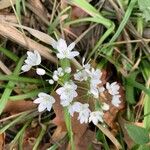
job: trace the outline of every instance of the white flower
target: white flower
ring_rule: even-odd
[[[104,111],[108,111],[109,109],[109,105],[107,103],[103,103],[102,108]]]
[[[84,64],[85,60],[85,58],[83,58],[82,63],[83,69],[81,70],[77,70],[77,73],[74,74],[74,79],[78,81],[87,81],[87,80],[89,76],[89,74],[90,64],[86,63],[88,64]]]
[[[89,93],[92,94],[93,94],[94,98],[98,98],[99,96],[99,91],[96,84],[92,84],[90,85],[90,89]]]
[[[58,69],[54,71],[53,75],[53,79],[54,81],[58,81],[59,77],[62,77],[64,74],[63,70],[60,66]]]
[[[85,57],[83,57],[82,61],[82,65],[85,70],[85,71],[89,71],[91,67],[91,65],[89,63],[85,64],[84,65],[85,59]]]
[[[58,50],[57,57],[60,59],[68,58],[69,59],[73,59],[74,57],[79,55],[79,52],[75,51],[73,51],[71,50],[75,47],[75,43],[74,42],[72,43],[67,47],[66,41],[62,39],[59,39],[56,45],[56,49]]]
[[[54,103],[55,103],[55,99],[51,96],[45,93],[41,92],[38,94],[39,99],[38,97],[36,100],[35,98],[34,103],[39,104],[38,109],[39,112],[41,112],[45,110],[46,108],[49,112],[51,110],[53,102]]]
[[[82,104],[79,110],[79,113],[78,120],[80,120],[81,125],[83,123],[87,123],[88,121],[89,116],[91,111],[90,110],[88,107],[89,107],[89,104]]]
[[[106,88],[111,95],[114,95],[119,94],[119,90],[120,86],[116,83],[118,82],[115,82],[111,83],[111,84],[107,82],[106,84]]]
[[[103,117],[104,113],[101,111],[95,111],[90,113],[89,122],[91,122],[92,120],[93,124],[97,125],[99,121],[102,122],[103,122]]]
[[[29,50],[27,53],[27,60],[26,58],[25,63],[22,67],[21,70],[23,70],[25,72],[30,70],[32,66],[36,66],[40,64],[41,62],[41,57],[39,53],[37,52],[39,51],[30,52]]]
[[[114,95],[112,98],[111,104],[112,103],[115,107],[119,107],[119,105],[121,102],[119,98],[122,96],[119,95]]]
[[[59,79],[57,75],[53,75],[53,79],[54,81],[58,81],[58,79]]]
[[[65,73],[71,73],[71,67],[67,67],[66,69],[65,67]]]
[[[68,106],[68,110],[71,116],[73,117],[74,112],[80,112],[82,104],[83,103],[78,102],[74,102],[73,104]]]
[[[88,74],[85,70],[80,70],[82,71],[76,71],[78,72],[74,74],[74,79],[78,81],[86,81],[87,80],[89,75]]]
[[[103,93],[105,90],[105,88],[103,87],[98,87],[98,89],[99,93]]]
[[[24,64],[21,69],[23,72],[26,72],[30,70],[32,66],[28,65],[29,64]]]
[[[45,70],[41,68],[37,68],[36,71],[37,74],[40,75],[45,75],[46,71]]]
[[[89,92],[93,94],[95,98],[98,98],[99,94],[100,91],[101,93],[102,88],[101,90],[98,86],[102,81],[100,79],[102,75],[102,73],[100,69],[96,69],[96,71],[93,67],[90,72],[89,70],[88,73],[89,71],[90,81],[90,91]]]
[[[102,81],[100,79],[102,75],[102,73],[100,69],[96,69],[96,71],[93,67],[90,72],[89,70],[90,79],[91,77],[90,83],[94,85],[95,83],[97,85],[101,83]]]
[[[72,102],[74,97],[77,97],[78,94],[77,93],[75,90],[77,89],[77,85],[72,82],[74,81],[68,81],[70,82],[66,82],[63,86],[64,87],[60,87],[58,90],[57,88],[56,92],[59,96],[60,94],[61,105],[63,106],[67,106]]]
[[[50,85],[54,84],[54,80],[50,79],[49,81],[48,79],[49,84],[52,84]]]

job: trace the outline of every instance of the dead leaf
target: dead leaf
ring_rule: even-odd
[[[25,111],[33,109],[37,107],[36,104],[35,104],[31,101],[19,100],[21,101],[8,101],[6,106],[3,112],[8,112],[12,114],[13,114]]]
[[[20,31],[13,27],[8,25],[9,24],[4,23],[0,23],[0,33],[2,36],[6,36],[8,38],[25,47],[30,50],[36,50],[44,57],[54,63],[57,63],[57,59],[53,56],[50,53],[50,52],[49,48],[46,47],[40,44],[26,36],[21,33]]]
[[[13,23],[17,23],[17,19],[15,15],[11,13],[12,14],[8,13],[10,14],[2,14],[1,12],[0,16],[0,20],[1,22],[4,21]]]
[[[74,20],[80,18],[82,18],[88,16],[88,14],[82,9],[78,7],[74,6],[73,5],[72,12],[72,19]]]
[[[0,135],[0,150],[3,150],[4,149],[5,141],[5,133],[1,134]]]
[[[1,0],[0,3],[0,9],[3,9],[8,7],[12,5],[11,4],[10,0]],[[16,0],[11,0],[14,5],[16,2]]]
[[[34,128],[27,128],[25,132],[23,143],[23,150],[32,150],[36,140],[39,134],[40,130],[40,126],[38,126]]]
[[[28,27],[21,25],[11,23],[7,23],[15,27],[18,27],[26,30],[32,35],[41,41],[47,44],[52,45],[56,42],[52,37],[47,34],[42,32]],[[48,50],[51,52],[53,51]]]

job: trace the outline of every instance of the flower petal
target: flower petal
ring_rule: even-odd
[[[30,70],[32,66],[31,66],[27,64],[26,64],[22,66],[21,69],[23,72],[26,72]]]
[[[65,40],[63,39],[59,39],[57,43],[57,49],[60,53],[62,50],[66,50],[67,49],[67,45]]]
[[[36,71],[37,74],[40,75],[45,75],[46,71],[45,70],[41,68],[37,68]]]
[[[70,44],[67,48],[68,51],[72,51],[72,50],[75,46],[75,42],[74,42]]]
[[[46,105],[45,103],[40,103],[38,107],[38,111],[41,112],[45,110],[47,106]]]

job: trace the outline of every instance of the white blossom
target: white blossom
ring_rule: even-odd
[[[94,98],[98,98],[99,96],[99,92],[98,88],[96,84],[90,84],[90,89],[89,93],[92,94],[93,94]]]
[[[85,71],[89,71],[91,67],[92,66],[88,63],[84,64],[85,60],[85,57],[83,57],[82,61],[82,65],[85,70]]]
[[[79,52],[75,51],[73,51],[71,50],[75,47],[75,43],[74,42],[72,43],[67,47],[66,41],[63,39],[59,39],[56,45],[56,49],[58,50],[57,57],[60,59],[68,58],[69,59],[73,59],[74,57],[79,55]]]
[[[111,104],[112,103],[115,107],[119,107],[120,102],[121,104],[120,97],[122,96],[118,95],[114,95],[112,98]]]
[[[41,92],[38,94],[39,99],[38,97],[36,100],[35,98],[34,103],[39,104],[38,109],[39,112],[41,112],[45,110],[46,108],[49,112],[51,110],[53,102],[54,104],[55,102],[55,101],[54,97],[51,96],[45,93]]]
[[[81,71],[77,70],[77,73],[74,74],[74,79],[78,81],[86,81],[87,80],[89,75],[88,74],[83,68],[83,70],[79,70]]]
[[[54,81],[58,81],[59,77],[62,77],[64,74],[64,72],[62,68],[60,66],[58,69],[54,71],[53,75],[53,79]]]
[[[30,70],[32,66],[36,66],[40,64],[41,62],[41,57],[39,53],[37,52],[39,51],[35,51],[33,52],[27,51],[27,60],[26,58],[25,63],[22,67],[21,70],[25,72],[29,71]]]
[[[96,84],[97,85],[101,83],[102,81],[100,79],[102,75],[102,73],[100,69],[96,69],[96,71],[93,67],[90,72],[89,70],[90,79],[90,83],[93,85]]]
[[[37,74],[40,75],[45,75],[46,71],[45,70],[41,68],[37,68],[36,71]]]
[[[68,106],[73,100],[73,98],[77,97],[78,94],[77,93],[75,90],[77,89],[77,85],[72,82],[74,81],[68,81],[70,82],[66,82],[63,86],[63,87],[58,88],[56,91],[57,94],[60,95],[61,105],[64,106]]]
[[[90,88],[89,93],[93,94],[95,98],[98,98],[99,96],[99,94],[101,91],[100,92],[101,88],[100,90],[98,86],[102,81],[100,79],[102,75],[102,73],[100,69],[96,69],[96,70],[93,68],[91,68],[91,71],[88,71],[90,78]]]
[[[102,122],[103,122],[103,117],[104,113],[101,111],[95,111],[90,113],[89,122],[93,122],[94,125],[97,125],[99,121]]]
[[[108,111],[109,109],[109,105],[107,103],[103,103],[102,108],[104,111]]]
[[[82,103],[78,102],[74,102],[73,104],[68,106],[68,110],[71,116],[73,117],[74,112],[78,112],[79,113],[81,109]]]
[[[65,73],[71,73],[71,67],[67,67],[66,69],[65,67]]]
[[[103,87],[98,87],[98,89],[99,93],[103,93],[105,90],[106,89],[102,86]]]
[[[54,81],[58,81],[59,77],[57,75],[53,75],[53,79]]]
[[[48,79],[49,84],[52,84],[50,85],[54,84],[54,80],[50,79],[49,81]]]
[[[119,90],[120,86],[116,83],[118,82],[115,82],[111,83],[111,84],[107,82],[106,84],[106,88],[111,95],[114,95],[119,94]]]
[[[87,123],[88,121],[88,120],[90,113],[91,112],[89,108],[89,104],[82,104],[79,110],[79,114],[78,119],[82,125],[82,123]]]
[[[87,81],[87,80],[89,76],[89,74],[90,64],[86,63],[88,64],[84,64],[85,58],[83,58],[82,63],[82,65],[83,69],[79,70],[76,71],[78,72],[74,74],[74,79],[78,81]]]

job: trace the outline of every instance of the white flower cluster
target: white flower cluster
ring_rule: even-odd
[[[119,91],[120,87],[117,83],[118,82],[115,82],[111,83],[111,84],[107,82],[106,84],[106,88],[108,91],[110,95],[111,93],[112,97],[112,101],[111,101],[114,106],[119,107],[119,105],[121,102],[119,98],[122,96],[119,95]]]
[[[51,85],[52,83],[53,85],[54,81],[58,81],[59,79],[60,78],[66,74],[64,73],[71,73],[71,69],[72,68],[68,67],[63,70],[60,66],[58,69],[54,71],[53,75],[53,79],[48,80]]]
[[[82,123],[88,123],[93,122],[96,126],[99,122],[103,122],[103,118],[104,112],[109,110],[109,105],[105,103],[101,104],[100,108],[99,108],[92,112],[89,107],[88,103],[83,104],[74,100],[78,95],[77,91],[77,86],[72,79],[60,83],[60,81],[62,81],[64,76],[71,73],[71,68],[67,66],[64,70],[60,67],[58,67],[58,69],[53,72],[52,79],[48,80],[49,83],[52,84],[56,81],[57,82],[62,86],[57,89],[56,88],[56,92],[60,97],[60,103],[63,107],[67,107],[70,114],[73,118],[74,113],[78,113],[78,119],[82,125]],[[96,99],[98,99],[100,94],[107,90],[110,95],[111,93],[112,97],[112,101],[111,101],[114,106],[118,107],[121,102],[119,98],[121,97],[118,90],[119,90],[120,86],[115,82],[111,84],[109,83],[106,84],[106,89],[102,86],[99,85],[103,82],[101,80],[102,74],[101,70],[92,68],[90,64],[89,63],[85,64],[84,65],[85,59],[86,58],[83,58],[82,67],[84,67],[80,70],[76,70],[78,71],[74,74],[74,79],[81,82],[86,82],[88,86],[89,85],[87,93],[89,93]],[[60,59],[67,59],[69,60],[74,58],[74,57],[79,55],[79,52],[76,51],[72,51],[75,46],[74,42],[67,46],[66,41],[60,38],[57,42],[55,41],[52,46],[57,50],[57,57]],[[38,111],[41,112],[45,110],[51,111],[52,106],[55,102],[55,101],[54,97],[48,94],[42,92],[38,94],[38,98],[34,100],[34,103],[39,104],[38,107]],[[37,66],[40,65],[41,61],[41,57],[39,53],[37,51],[31,52],[27,51],[27,59],[25,60],[25,64],[22,67],[22,71],[25,72],[29,71],[33,66]],[[45,70],[41,68],[37,68],[35,72],[39,75],[43,75],[47,73]]]
[[[105,90],[104,87],[101,87],[97,86],[101,83],[103,82],[100,79],[102,75],[102,73],[100,69],[96,69],[96,70],[89,65],[91,64],[88,64],[88,63],[84,65],[84,63],[82,63],[83,65],[83,69],[81,71],[77,70],[77,73],[74,74],[74,79],[80,81],[80,82],[83,81],[89,81],[90,87],[89,93],[93,94],[94,97],[97,98],[99,97],[99,94]]]

